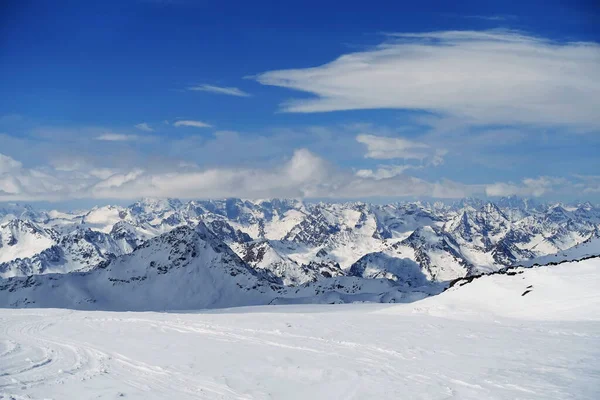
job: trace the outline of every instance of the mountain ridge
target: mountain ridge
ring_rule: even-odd
[[[363,279],[386,277],[395,280],[403,278],[392,271],[394,265],[410,267],[415,263],[428,281],[440,282],[499,269],[567,251],[584,243],[600,230],[600,208],[589,203],[566,204],[556,203],[545,204],[512,197],[492,202],[475,199],[465,199],[451,204],[415,202],[376,204],[357,202],[306,203],[296,199],[275,199],[254,201],[239,199],[181,201],[177,199],[143,199],[128,206],[101,206],[77,212],[38,211],[27,205],[0,206],[0,254],[5,260],[0,266],[0,278],[60,272],[89,271],[101,264],[131,253],[148,241],[182,227],[194,228],[201,224],[256,272],[269,275],[271,280],[285,286],[297,286],[334,277],[362,275]],[[44,240],[28,247],[28,252],[20,252],[19,244],[31,241],[30,231],[42,232]],[[12,226],[32,226],[31,230],[14,230]]]

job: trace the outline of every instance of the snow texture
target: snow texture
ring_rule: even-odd
[[[498,274],[480,277],[424,300],[394,305],[368,304],[265,306],[183,313],[121,312],[38,309],[0,309],[0,398],[15,399],[306,399],[451,399],[596,399],[600,397],[600,293],[600,260],[591,259],[554,266],[511,270],[514,274]],[[206,257],[231,258],[230,254],[207,250]]]

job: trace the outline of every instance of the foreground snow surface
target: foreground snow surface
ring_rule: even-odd
[[[386,305],[374,304],[279,306],[249,307],[197,313],[151,313],[79,311],[48,309],[0,310],[0,398],[41,399],[401,399],[600,399],[600,264],[597,259],[581,262],[528,270],[514,276],[498,275],[484,277],[431,298],[409,304]]]

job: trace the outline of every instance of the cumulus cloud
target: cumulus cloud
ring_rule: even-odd
[[[187,127],[204,128],[208,128],[213,127],[209,124],[205,123],[201,121],[191,120],[180,120],[175,122],[172,124],[176,127]]]
[[[135,135],[118,134],[114,133],[106,133],[101,135],[100,135],[95,138],[96,140],[105,141],[130,141],[137,140],[139,136]]]
[[[130,173],[110,176],[108,183],[100,182],[91,189],[93,197],[110,198],[135,198],[141,196],[175,196],[185,198],[208,198],[237,196],[254,198],[269,197],[312,197],[320,195],[330,196],[334,185],[330,166],[322,159],[305,149],[298,149],[288,161],[273,168],[244,168],[232,167],[210,168],[195,170],[182,170],[153,173],[146,173],[140,170]]]
[[[155,130],[147,123],[143,122],[143,123],[136,124],[135,127],[136,128],[143,131],[148,132],[152,132]]]
[[[594,176],[576,177],[570,180],[554,177],[526,178],[519,182],[498,182],[490,184],[465,184],[448,180],[429,181],[408,175],[408,170],[423,168],[423,165],[385,165],[372,169],[351,170],[339,168],[305,148],[298,148],[288,158],[276,163],[260,167],[227,165],[208,167],[185,162],[174,162],[159,164],[150,163],[145,166],[133,167],[100,166],[78,160],[71,164],[58,163],[51,165],[28,167],[9,156],[0,154],[0,201],[12,201],[59,200],[88,198],[103,199],[134,199],[142,196],[159,197],[202,198],[240,197],[251,198],[288,197],[300,198],[365,199],[377,197],[415,197],[458,198],[475,195],[502,196],[510,195],[531,196],[541,196],[552,193],[567,193],[572,192],[597,193],[600,188],[600,179]]]
[[[69,195],[76,192],[85,186],[79,173],[71,171],[62,171],[50,167],[32,168],[25,168],[22,163],[4,154],[0,154],[0,201],[17,200],[47,200],[54,199],[58,196]]]
[[[199,85],[187,88],[191,91],[200,91],[213,93],[226,95],[240,97],[248,97],[252,96],[249,93],[245,92],[240,89],[236,87],[222,87],[213,85],[203,84],[204,85]]]
[[[310,93],[316,97],[292,100],[281,105],[284,111],[305,113],[361,109],[394,109],[425,110],[465,121],[471,124],[530,124],[568,126],[582,128],[597,128],[600,124],[600,50],[599,43],[584,42],[557,42],[512,31],[496,30],[492,31],[453,31],[390,35],[387,42],[369,50],[344,55],[327,64],[311,68],[279,70],[262,73],[255,77],[262,84],[282,87]]]
[[[280,164],[261,168],[222,167],[204,168],[194,166],[174,164],[162,170],[138,168],[126,169],[82,167],[81,170],[59,171],[50,167],[25,168],[17,161],[7,156],[1,157],[0,188],[0,201],[35,200],[57,200],[79,198],[120,199],[133,199],[141,196],[195,198],[236,197],[259,198],[271,197],[328,198],[368,198],[376,196],[417,196],[460,197],[471,194],[477,188],[446,181],[432,183],[399,173],[373,176],[355,174],[350,171],[337,169],[322,158],[306,149],[296,149],[290,158]]]

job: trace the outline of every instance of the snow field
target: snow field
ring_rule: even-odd
[[[272,306],[250,307],[186,313],[95,312],[50,309],[0,310],[0,398],[103,399],[359,399],[382,398],[442,399],[597,399],[600,395],[600,294],[598,290],[600,261],[592,260],[527,270],[521,274],[488,276],[415,303],[390,305],[369,304]],[[529,285],[533,289],[526,295],[521,294]]]

